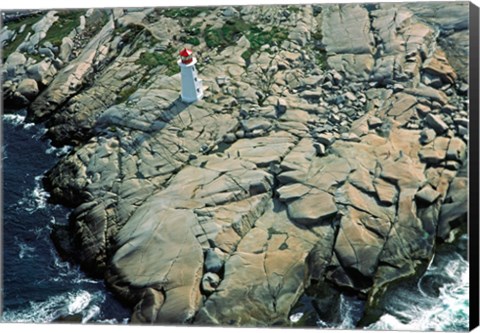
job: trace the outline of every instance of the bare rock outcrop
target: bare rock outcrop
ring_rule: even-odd
[[[323,42],[326,46],[329,66],[350,79],[367,80],[373,68],[374,63],[374,59],[373,55],[375,51],[373,35],[370,28],[370,21],[368,13],[366,9],[358,5],[333,5],[327,7],[322,26],[323,38]]]

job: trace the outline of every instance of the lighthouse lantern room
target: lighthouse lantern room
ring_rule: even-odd
[[[191,50],[185,48],[179,52],[180,58],[178,61],[181,71],[181,97],[183,102],[192,103],[199,100],[203,98],[203,91],[201,81],[198,77],[195,65],[197,61],[193,54]]]

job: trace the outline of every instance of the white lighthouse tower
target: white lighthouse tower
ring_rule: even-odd
[[[193,57],[191,50],[185,48],[179,52],[179,54],[181,59],[177,61],[181,69],[181,86],[182,84],[181,95],[182,101],[189,103],[192,103],[199,100],[203,98],[203,92],[201,82],[197,75],[197,72],[195,66],[196,62],[197,62],[195,57]]]

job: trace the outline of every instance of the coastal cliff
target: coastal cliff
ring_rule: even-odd
[[[134,310],[131,321],[144,323],[257,326],[288,325],[291,311],[305,294],[317,301],[317,312],[334,322],[341,293],[353,294],[366,302],[362,326],[374,321],[390,284],[421,273],[434,255],[436,246],[466,232],[468,143],[468,3],[278,6],[90,10],[38,12],[5,18],[1,36],[4,60],[2,69],[4,104],[10,109],[27,107],[29,120],[46,123],[47,135],[55,146],[71,145],[74,149],[45,175],[44,185],[51,194],[51,201],[74,208],[68,228],[56,227],[52,236],[64,257],[76,259],[87,273],[105,279],[112,290]],[[177,53],[184,45],[194,49],[205,91],[204,99],[191,105],[181,102]]]

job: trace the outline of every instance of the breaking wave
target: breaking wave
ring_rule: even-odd
[[[51,146],[46,151],[47,154],[52,155],[52,154],[59,158],[64,156],[68,154],[73,148],[72,146],[66,146],[59,148]]]
[[[438,255],[420,280],[415,289],[397,291],[389,296],[390,301],[387,305],[385,314],[375,323],[371,325],[366,329],[380,330],[451,331],[468,331],[469,319],[469,264],[461,255],[455,252]]]
[[[22,113],[17,113],[13,114],[4,114],[2,117],[3,122],[6,123],[16,126],[22,125],[24,123],[26,116]]]
[[[19,200],[15,206],[17,210],[23,210],[31,214],[41,209],[45,209],[50,195],[43,187],[42,182],[43,175],[39,175],[34,177],[34,184],[33,189],[27,190],[23,193],[23,197]]]
[[[29,323],[46,323],[50,322],[73,315],[82,315],[82,322],[87,322],[92,320],[100,313],[100,309],[97,304],[105,302],[105,297],[101,292],[89,293],[88,291],[80,290],[49,297],[47,300],[38,302],[29,302],[28,306],[18,310],[4,312],[3,316],[3,320],[8,322]]]

